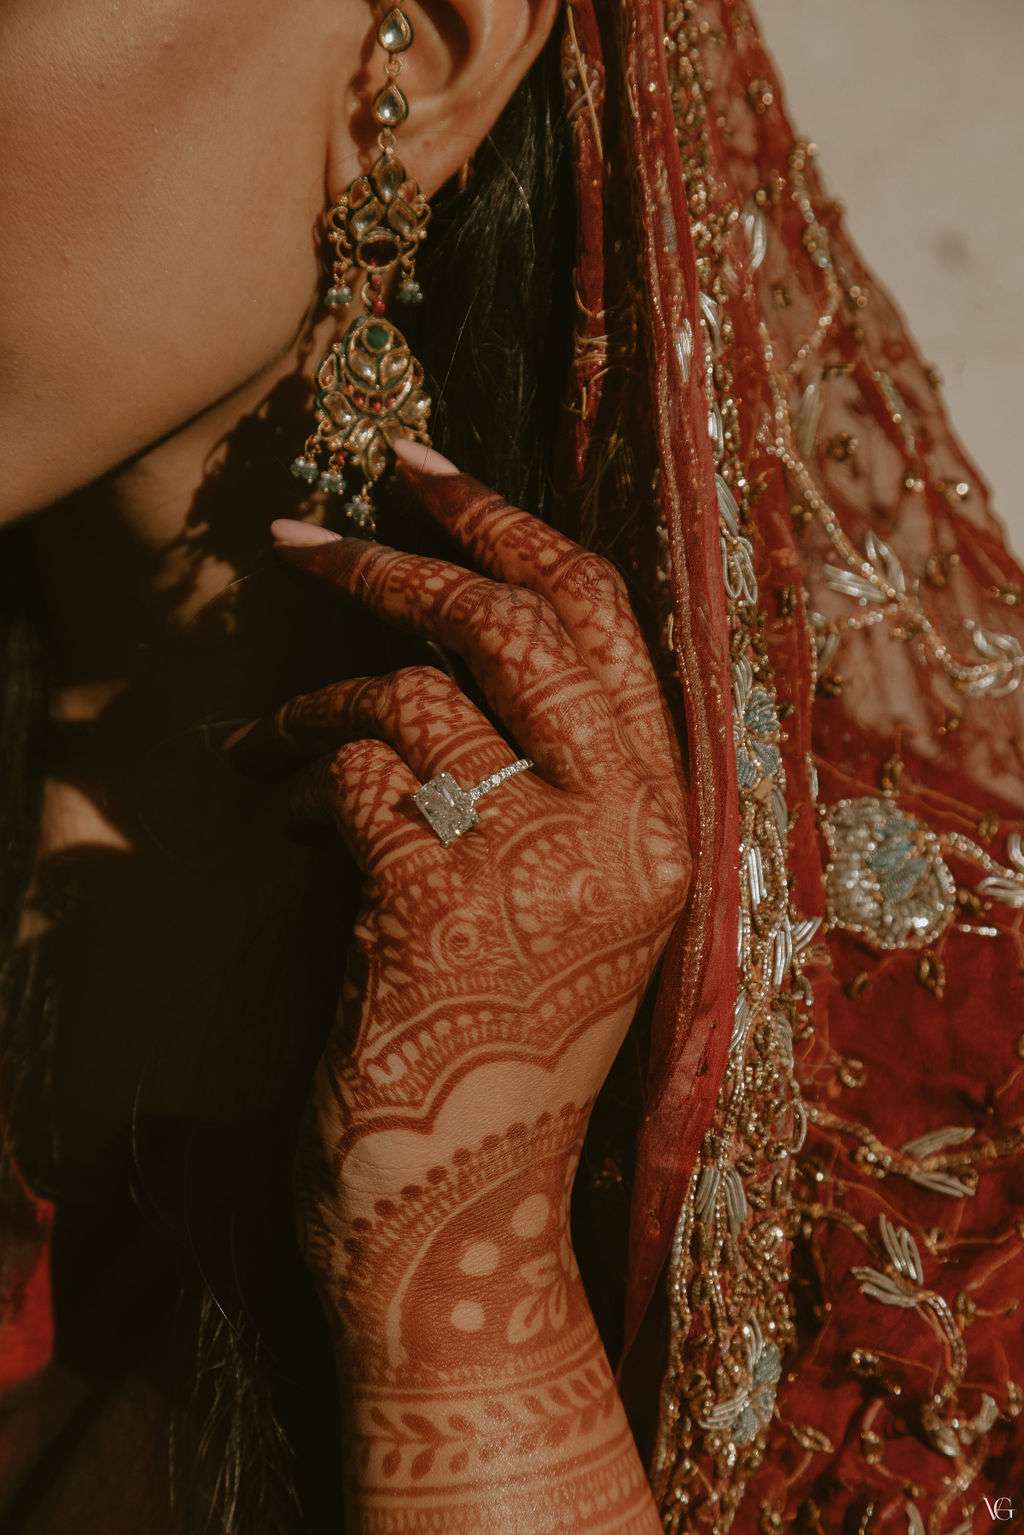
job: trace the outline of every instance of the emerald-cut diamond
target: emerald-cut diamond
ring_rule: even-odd
[[[526,771],[534,765],[530,759],[521,758],[498,769],[470,788],[464,790],[448,772],[443,772],[416,791],[412,797],[418,808],[444,845],[448,846],[465,832],[477,825],[479,820],[475,807],[477,801],[505,783],[508,779]]]
[[[465,832],[477,825],[479,820],[471,793],[461,788],[450,774],[443,772],[414,792],[413,798],[418,808],[445,846],[449,845]]]

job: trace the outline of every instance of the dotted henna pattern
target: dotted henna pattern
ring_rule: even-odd
[[[429,510],[489,575],[347,538],[294,556],[303,568],[352,600],[457,652],[467,663],[511,745],[444,672],[426,666],[342,683],[287,703],[249,736],[247,748],[312,759],[302,812],[333,821],[366,874],[365,899],[353,932],[337,1023],[318,1068],[295,1167],[299,1235],[334,1330],[347,1416],[345,1455],[353,1519],[361,1530],[425,1532],[508,1527],[524,1532],[657,1531],[657,1517],[576,1265],[569,1234],[569,1196],[590,1110],[687,895],[689,860],[678,753],[646,649],[616,570],[463,475],[411,476]],[[444,770],[468,788],[517,755],[535,763],[479,803],[479,825],[445,848],[411,801],[417,787]]]
[[[494,1381],[489,1338],[498,1330],[511,1347],[504,1364],[509,1379],[527,1377],[579,1352],[578,1327],[571,1322],[582,1300],[578,1271],[567,1238],[569,1193],[589,1109],[566,1104],[557,1114],[543,1113],[532,1126],[515,1122],[503,1134],[487,1136],[477,1149],[457,1148],[447,1165],[428,1168],[421,1183],[405,1186],[398,1198],[377,1201],[371,1218],[357,1218],[341,1242],[326,1226],[316,1231],[315,1267],[338,1275],[338,1311],[350,1322],[363,1380],[406,1385],[443,1378],[453,1382]],[[445,1296],[438,1327],[424,1327],[423,1307],[428,1305],[433,1325],[438,1295]],[[416,1342],[407,1345],[406,1330]]]

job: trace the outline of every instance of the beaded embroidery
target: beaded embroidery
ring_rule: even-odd
[[[821,961],[821,974],[865,944],[879,968],[909,961],[926,993],[942,998],[947,942],[1002,938],[1021,952],[1018,912],[1024,907],[1024,842],[1011,831],[1002,861],[958,828],[969,810],[935,796],[912,811],[897,801],[902,763],[898,753],[880,768],[880,796],[854,776],[828,778],[830,805],[818,807],[818,766],[812,753],[788,754],[772,672],[753,518],[769,455],[785,471],[794,526],[818,539],[803,568],[818,578],[813,593],[774,590],[781,615],[805,626],[813,685],[823,702],[841,694],[844,644],[890,644],[893,666],[931,666],[930,719],[914,723],[933,758],[969,700],[1008,699],[1024,678],[1024,652],[1017,638],[970,616],[939,623],[925,593],[956,580],[957,550],[867,527],[849,534],[832,483],[861,469],[860,424],[880,423],[893,451],[873,437],[893,491],[856,489],[851,501],[881,519],[932,494],[955,508],[972,494],[954,451],[941,467],[912,388],[904,398],[897,342],[873,364],[856,353],[870,291],[836,234],[835,208],[820,197],[809,169],[814,147],[797,142],[783,160],[775,89],[751,19],[741,0],[677,0],[667,8],[665,42],[701,289],[699,312],[677,330],[676,345],[685,378],[696,346],[703,348],[734,668],[733,726],[742,817],[738,1004],[728,1065],[678,1224],[669,1270],[670,1338],[651,1476],[667,1532],[727,1531],[741,1511],[742,1529],[768,1535],[789,1526],[832,1535],[817,1497],[846,1509],[856,1535],[906,1527],[909,1535],[964,1535],[973,1525],[969,1493],[986,1458],[985,1438],[1024,1405],[1018,1382],[979,1389],[993,1375],[986,1360],[969,1361],[965,1337],[979,1305],[967,1289],[954,1293],[959,1261],[992,1247],[992,1266],[969,1269],[981,1294],[1001,1266],[1020,1256],[1021,1230],[965,1238],[920,1223],[913,1197],[972,1202],[981,1175],[993,1175],[1024,1146],[1021,1127],[927,1122],[894,1146],[873,1132],[854,1095],[869,1085],[866,1065],[811,1030],[806,962]],[[797,1280],[800,1270],[801,1360],[820,1346],[842,1387],[862,1392],[859,1444],[837,1446],[819,1423],[794,1421],[784,1395]],[[829,862],[821,877],[830,949],[815,945],[817,922],[790,911],[786,830],[803,805],[817,815]],[[748,305],[759,329],[768,411],[732,394],[732,306]],[[824,1341],[830,1313],[841,1328],[846,1284],[863,1305],[878,1307],[884,1347],[872,1336],[837,1358]],[[789,357],[780,357],[764,314],[798,304],[808,320]],[[899,1476],[899,1455],[909,1433],[937,1455],[927,1486]],[[721,168],[733,153],[744,166],[779,159],[755,194],[737,193]],[[840,1232],[864,1253],[846,1272],[822,1277],[820,1246]],[[871,990],[873,970],[834,975],[849,999]],[[1022,600],[1019,587],[992,585],[990,596],[1009,605]],[[981,841],[990,841],[1000,823],[985,813],[976,821]],[[926,558],[913,570],[896,551],[924,546]],[[795,220],[807,269],[788,254]],[[792,1168],[808,1122],[815,1138]]]
[[[938,838],[917,820],[885,800],[864,797],[839,802],[829,807],[821,822],[832,858],[825,872],[829,922],[860,934],[879,949],[918,948],[935,941],[951,920],[955,911],[956,884],[941,854]]]
[[[667,42],[679,111],[677,115],[689,201],[703,212],[694,225],[701,288],[699,313],[677,339],[687,375],[696,335],[703,347],[709,436],[715,461],[723,575],[733,659],[733,723],[741,813],[737,1004],[729,1056],[710,1129],[701,1148],[677,1227],[670,1268],[671,1339],[653,1474],[667,1530],[689,1530],[692,1517],[725,1530],[742,1496],[745,1479],[761,1456],[791,1328],[785,1210],[792,1155],[802,1146],[807,1120],[794,1074],[793,1043],[798,1011],[810,1000],[801,962],[819,920],[795,920],[790,911],[786,847],[789,819],[774,679],[762,649],[755,645],[758,589],[748,525],[750,493],[738,447],[738,420],[727,354],[732,335],[725,275],[735,221],[730,209],[713,209],[705,182],[709,157],[697,67],[695,6],[686,2],[670,9]],[[739,227],[744,259],[753,269],[765,258],[765,229],[756,209]]]

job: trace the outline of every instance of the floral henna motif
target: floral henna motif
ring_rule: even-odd
[[[423,500],[484,569],[499,570],[506,581],[521,582],[555,602],[563,626],[607,690],[618,698],[617,716],[628,738],[641,746],[640,757],[654,760],[667,748],[678,764],[677,737],[632,611],[625,581],[606,561],[564,539],[553,538],[550,529],[529,514],[507,504],[471,476],[437,477],[411,474],[405,466]]]
[[[383,1386],[417,1386],[441,1376],[453,1382],[491,1381],[494,1336],[513,1346],[504,1363],[509,1378],[534,1374],[579,1352],[578,1327],[582,1288],[568,1241],[568,1197],[589,1110],[568,1104],[555,1114],[544,1112],[531,1126],[518,1121],[473,1149],[458,1147],[445,1164],[427,1167],[420,1183],[406,1185],[396,1197],[377,1200],[370,1217],[356,1217],[347,1228],[330,1221],[311,1223],[307,1242],[312,1265],[331,1287],[332,1310],[348,1334],[343,1343],[357,1363],[360,1380]],[[332,1177],[326,1164],[313,1162],[309,1170],[314,1180]],[[309,1190],[308,1202],[323,1210],[323,1191]],[[445,1297],[445,1310],[439,1322],[437,1296]]]
[[[394,1200],[379,1201],[371,1218],[355,1220],[347,1237],[322,1225],[309,1235],[313,1267],[332,1276],[332,1313],[342,1324],[341,1355],[353,1384],[347,1445],[348,1475],[366,1530],[482,1530],[497,1486],[506,1492],[510,1475],[523,1486],[516,1502],[518,1529],[652,1531],[658,1527],[613,1381],[582,1288],[568,1236],[569,1194],[590,1106],[569,1105],[457,1152]]]
[[[622,828],[610,829],[594,846],[581,836],[577,820],[553,807],[534,815],[530,795],[506,802],[501,850],[484,837],[467,849],[458,869],[439,871],[435,859],[399,859],[377,879],[374,902],[358,926],[342,1012],[351,1015],[328,1051],[332,1091],[331,1138],[339,1156],[359,1136],[382,1124],[428,1125],[456,1081],[484,1061],[510,1060],[551,1066],[579,1034],[607,1023],[612,1030],[629,1016],[666,938],[664,887],[676,873],[673,832],[653,806],[635,814],[634,844],[622,848]],[[598,855],[602,839],[610,854],[603,864]],[[456,996],[450,979],[460,977]]]
[[[353,600],[460,653],[516,745],[513,749],[444,673],[427,667],[348,682],[290,702],[250,734],[248,748],[320,759],[310,797],[337,825],[366,873],[365,902],[354,931],[337,1022],[317,1073],[295,1172],[300,1235],[334,1330],[347,1399],[346,1461],[353,1516],[361,1530],[476,1530],[498,1521],[527,1535],[568,1531],[655,1532],[659,1525],[579,1275],[569,1236],[569,1195],[591,1103],[612,1062],[685,898],[689,869],[679,763],[649,658],[615,570],[457,473],[423,491],[431,511],[495,578],[348,538],[303,553],[301,565]],[[442,845],[411,802],[417,785],[446,770],[467,788],[519,754],[536,763],[481,803],[479,824],[449,848]]]

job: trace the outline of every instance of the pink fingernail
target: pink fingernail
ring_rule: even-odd
[[[340,540],[341,534],[313,523],[289,519],[278,519],[271,523],[270,531],[275,542],[290,547],[313,547]]]
[[[402,465],[420,473],[433,476],[453,476],[460,473],[457,467],[435,450],[411,439],[401,438],[392,443],[396,457]]]

